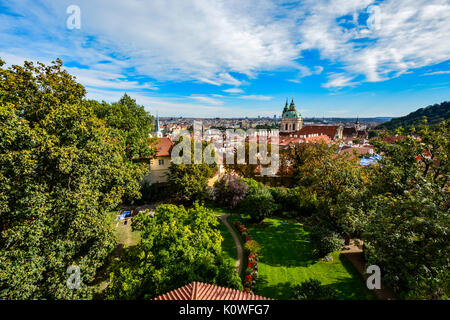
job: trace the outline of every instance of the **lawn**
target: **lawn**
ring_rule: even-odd
[[[135,245],[139,242],[140,238],[140,233],[137,231],[132,231],[131,224],[131,219],[119,221],[117,219],[117,212],[110,213],[111,224],[113,227],[116,238],[118,245],[122,245],[124,248]]]
[[[332,253],[333,262],[325,262],[312,258],[312,248],[309,238],[309,234],[306,228],[288,221],[275,218],[266,219],[260,224],[253,227],[243,215],[232,215],[228,220],[231,224],[238,220],[244,223],[253,238],[261,244],[262,249],[259,267],[259,275],[255,294],[277,299],[290,299],[292,294],[292,286],[310,278],[320,280],[324,285],[331,286],[337,290],[339,299],[374,299],[374,295],[365,287],[365,283],[349,261],[338,252]]]
[[[218,227],[220,231],[222,236],[224,239],[222,243],[222,250],[227,261],[229,261],[230,265],[234,267],[236,266],[237,253],[237,249],[233,238],[231,234],[225,225],[222,221],[219,221],[220,223]]]

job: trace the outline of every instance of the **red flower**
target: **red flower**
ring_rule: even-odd
[[[253,269],[254,265],[254,263],[253,262],[249,262],[247,268],[249,268]]]
[[[248,257],[249,259],[254,258],[255,258],[255,254],[250,254]]]

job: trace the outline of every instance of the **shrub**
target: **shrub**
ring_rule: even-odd
[[[319,226],[315,226],[311,228],[310,235],[311,240],[315,248],[314,252],[316,256],[321,258],[334,251],[340,250],[344,246],[344,241],[339,234],[326,228]]]
[[[151,184],[149,181],[145,180],[140,184],[141,199],[137,202],[140,203],[146,203],[158,201],[167,199],[169,194],[171,194],[166,191],[168,191],[167,184],[165,183],[157,183]]]
[[[300,195],[298,192],[298,188],[271,187],[270,192],[274,200],[279,206],[274,214],[280,214],[284,212],[288,212],[289,214],[294,216],[300,213]]]
[[[243,178],[242,181],[246,184],[248,188],[247,192],[249,193],[247,194],[251,194],[255,193],[256,190],[264,186],[263,184],[253,179],[249,178]]]
[[[214,198],[218,203],[226,206],[230,208],[235,208],[239,206],[240,202],[244,199],[247,194],[248,188],[247,184],[238,177],[230,176],[228,175],[223,177],[214,184]]]
[[[246,242],[244,246],[248,253],[255,255],[258,255],[261,250],[261,246],[260,245],[257,241],[253,240],[249,240],[251,241]]]
[[[251,217],[252,222],[257,223],[261,222],[265,218],[271,216],[278,207],[275,202],[271,194],[267,188],[261,186],[249,193],[242,203],[244,208]]]
[[[337,295],[335,290],[329,287],[323,286],[319,280],[314,279],[310,279],[303,282],[299,285],[295,285],[293,288],[293,300],[332,300],[337,299]]]

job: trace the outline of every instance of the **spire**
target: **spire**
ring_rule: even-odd
[[[293,111],[292,110],[296,111],[295,110],[295,108],[294,99],[293,97],[289,108],[289,110]]]
[[[286,101],[285,106],[283,110],[283,113],[287,112],[289,110],[288,105],[288,98],[286,98]]]
[[[158,113],[157,111],[156,123],[155,127],[155,131],[156,133],[160,132],[160,128],[159,119]]]

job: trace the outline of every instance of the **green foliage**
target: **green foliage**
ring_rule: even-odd
[[[138,202],[141,203],[149,203],[157,201],[159,201],[167,199],[170,195],[169,189],[167,183],[151,183],[148,181],[144,179],[140,184],[141,189],[140,190],[141,195],[142,195]]]
[[[153,216],[148,213],[142,213],[135,217],[132,228],[141,232],[141,241],[132,252],[116,265],[115,270],[112,274],[111,284],[106,290],[106,297],[116,299],[122,299],[154,297],[194,281],[199,281],[238,289],[242,289],[239,278],[233,267],[226,263],[222,255],[221,248],[222,237],[220,231],[216,228],[219,223],[213,212],[195,203],[192,208],[187,209],[182,206],[170,205],[161,205],[157,207]]]
[[[311,240],[315,248],[314,251],[316,256],[320,258],[325,256],[330,253],[336,251],[341,250],[344,244],[344,240],[340,236],[339,234],[333,231],[328,229],[321,226],[313,226],[310,231]]]
[[[135,159],[150,158],[156,154],[156,138],[150,140],[148,136],[152,133],[153,125],[153,117],[146,111],[144,107],[137,104],[136,101],[125,93],[122,98],[117,102],[110,104],[103,101],[102,103],[92,100],[86,102],[93,108],[97,118],[104,119],[108,127],[112,128],[118,141],[125,146],[127,160]]]
[[[428,124],[437,124],[445,120],[450,119],[450,102],[447,101],[440,104],[431,105],[425,108],[421,108],[403,117],[393,119],[376,127],[376,129],[385,129],[392,130],[401,127],[407,128],[406,127],[419,125],[422,121],[425,116],[428,120]]]
[[[264,218],[269,217],[277,210],[279,206],[275,202],[270,192],[266,187],[260,185],[255,188],[249,186],[249,191],[247,196],[242,202],[242,206],[246,213],[250,215],[252,222],[258,223],[264,220]]]
[[[448,198],[448,192],[434,190],[427,184],[418,189],[410,192],[403,196],[378,196],[374,210],[374,215],[367,227],[367,231],[364,235],[368,263],[378,265],[383,271],[384,278],[397,293],[406,298],[421,299],[441,299],[449,296],[449,275],[450,259],[448,252],[450,245],[450,237],[448,228],[450,224]]]
[[[217,164],[208,164],[204,162],[197,164],[194,163],[194,142],[191,138],[191,164],[182,163],[178,164],[172,162],[168,170],[168,187],[171,191],[174,198],[182,202],[190,203],[194,201],[206,199],[208,195],[208,179],[212,178],[217,171]],[[209,144],[202,142],[202,150],[209,148]],[[180,141],[174,147],[183,142],[183,138],[180,138]]]
[[[373,142],[382,153],[383,159],[378,167],[371,168],[375,172],[373,182],[369,189],[373,194],[370,209],[370,217],[363,237],[366,248],[366,255],[369,263],[379,265],[383,272],[385,281],[403,298],[422,299],[446,299],[449,295],[449,272],[450,262],[448,252],[450,246],[448,228],[450,223],[448,214],[450,210],[448,197],[449,161],[448,156],[450,148],[449,133],[449,121],[445,121],[433,128],[424,124],[413,130],[420,136],[420,140],[407,136],[390,144],[383,141],[383,136]],[[423,153],[424,157],[416,158]]]
[[[9,69],[0,69],[0,299],[85,299],[93,296],[89,285],[111,251],[114,245],[113,233],[106,214],[117,207],[123,196],[139,197],[138,179],[142,178],[144,171],[125,160],[123,146],[118,144],[112,131],[96,117],[91,107],[83,102],[85,88],[76,82],[73,77],[61,69],[62,62],[58,60],[50,66],[25,62],[24,67],[14,66]],[[82,285],[79,290],[69,290],[65,284],[69,276],[66,271],[71,264],[80,267]]]
[[[261,247],[259,243],[258,242],[254,240],[249,240],[251,241],[247,241],[244,246],[245,250],[250,254],[260,255],[259,254],[261,250]]]
[[[247,194],[248,187],[246,183],[237,177],[226,175],[228,176],[224,176],[214,184],[214,197],[215,201],[222,205],[226,206],[232,209],[237,207]]]
[[[323,286],[319,280],[314,279],[310,279],[303,282],[299,285],[293,286],[293,300],[336,300],[337,296],[336,291],[330,287]]]

